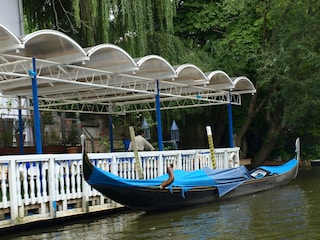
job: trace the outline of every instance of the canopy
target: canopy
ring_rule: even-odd
[[[83,48],[74,40],[61,32],[53,30],[39,30],[24,36],[17,36],[2,24],[0,24],[0,91],[3,95],[13,97],[22,97],[32,101],[32,84],[30,80],[32,74],[31,69],[36,68],[39,105],[39,110],[86,112],[94,113],[121,114],[138,111],[148,111],[156,109],[155,103],[155,96],[157,92],[155,80],[159,81],[159,89],[161,109],[204,106],[229,103],[236,104],[241,104],[240,94],[255,93],[255,88],[249,79],[245,77],[232,78],[220,69],[205,73],[195,65],[188,63],[178,66],[173,66],[166,60],[160,56],[150,55],[135,59],[130,56],[124,49],[112,44],[102,44],[88,48]],[[32,58],[36,58],[36,66],[33,66]],[[228,97],[231,92],[231,99]]]

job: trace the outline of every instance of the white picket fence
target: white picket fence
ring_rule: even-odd
[[[8,227],[37,221],[76,215],[85,213],[117,208],[122,206],[105,197],[95,190],[90,187],[82,178],[81,161],[81,154],[39,154],[35,155],[24,155],[0,156],[0,229]],[[173,164],[175,169],[192,170],[212,166],[212,161],[209,150],[179,150],[175,151],[163,151],[139,152],[144,179],[156,177],[165,173],[167,164]],[[124,178],[134,179],[138,176],[135,169],[135,160],[133,152],[127,152],[123,153],[93,153],[88,155],[94,164],[105,170],[113,173]],[[217,168],[222,169],[229,168],[239,164],[239,148],[226,148],[222,149],[215,149],[215,159]]]

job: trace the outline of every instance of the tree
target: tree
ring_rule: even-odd
[[[319,104],[319,94],[317,90],[320,86],[318,79],[320,71],[319,66],[319,60],[320,56],[319,47],[319,7],[315,7],[314,1],[311,0],[307,1],[297,1],[289,2],[283,9],[279,18],[281,21],[273,27],[271,36],[268,43],[265,58],[265,63],[258,69],[259,75],[263,76],[261,83],[262,87],[269,89],[269,97],[265,108],[267,119],[269,123],[269,131],[264,144],[261,149],[266,149],[267,152],[259,151],[256,161],[257,165],[264,160],[264,156],[270,154],[272,145],[283,136],[295,132],[297,135],[307,133],[314,134],[319,136],[319,132],[314,132],[314,123],[319,121],[319,115],[315,110]]]
[[[315,111],[319,106],[319,56],[319,26],[318,21],[320,12],[317,1],[267,0],[172,1],[168,0],[151,2],[147,0],[134,1],[106,0],[76,0],[67,2],[59,0],[23,0],[27,22],[27,29],[31,31],[46,28],[50,28],[65,32],[84,47],[106,42],[114,43],[125,49],[135,58],[149,54],[158,54],[165,58],[172,64],[193,63],[205,71],[216,69],[223,70],[232,76],[246,75],[255,85],[258,91],[253,97],[244,97],[241,108],[234,108],[234,114],[237,118],[234,130],[237,134],[237,144],[248,158],[255,155],[254,164],[258,165],[272,156],[279,147],[285,150],[285,143],[294,136],[303,135],[312,140],[310,146],[319,145],[319,114]],[[226,111],[226,105],[211,109],[191,109],[175,115],[187,120],[185,113],[200,119],[211,119],[219,133],[217,139],[221,139],[227,127],[224,119],[225,115],[218,112]]]
[[[189,46],[203,49],[213,57],[212,65],[216,69],[221,69],[231,74],[248,76],[250,80],[254,82],[258,91],[247,103],[249,104],[247,117],[243,116],[243,110],[234,109],[235,114],[243,117],[237,118],[242,124],[236,124],[237,144],[246,154],[252,146],[248,146],[247,142],[253,144],[249,137],[250,132],[254,134],[253,139],[262,139],[253,163],[257,165],[270,158],[277,145],[284,149],[286,141],[294,135],[297,136],[304,133],[315,137],[319,136],[319,132],[315,126],[315,122],[319,121],[319,116],[314,110],[319,104],[319,97],[316,89],[319,89],[318,73],[319,51],[318,45],[319,31],[317,21],[319,17],[318,5],[313,1],[295,1],[283,0],[279,1],[267,0],[242,1],[232,0],[189,2],[181,1],[177,14],[181,27],[176,27],[177,34],[184,37],[190,42]],[[242,105],[246,105],[245,101]]]
[[[131,1],[111,0],[75,0],[71,1],[51,0],[23,0],[24,12],[26,16],[26,29],[30,32],[40,29],[55,29],[65,33],[76,40],[82,47],[88,47],[103,43],[114,43],[125,48],[132,56],[142,56],[149,53],[148,42],[155,36],[154,32],[159,32],[163,33],[167,43],[171,45],[171,35],[173,32],[173,16],[175,15],[176,1],[166,0],[153,2],[146,0]]]

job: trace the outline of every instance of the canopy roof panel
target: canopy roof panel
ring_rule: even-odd
[[[23,51],[22,55],[29,57],[33,57],[53,61],[59,62],[61,64],[69,64],[90,59],[87,54],[83,48],[75,41],[71,38],[64,34],[58,31],[52,30],[40,30],[35,32],[34,32],[27,35],[21,39],[24,45]]]
[[[200,69],[196,66],[192,64],[185,64],[178,66],[174,66],[177,76],[174,80],[175,82],[179,82],[190,85],[197,85],[204,86],[204,85],[209,83],[209,81],[208,79],[201,69]]]
[[[232,79],[235,86],[235,89],[232,91],[243,94],[249,93],[253,93],[252,94],[256,92],[256,90],[254,86],[250,80],[246,77],[240,76],[241,77],[233,78]]]
[[[209,84],[210,88],[216,89],[220,89],[229,90],[234,88],[234,85],[232,79],[224,72],[220,70],[215,70],[215,71],[207,73],[206,74],[209,81]]]
[[[125,51],[121,48],[115,45],[111,44],[101,44],[91,48],[87,50],[87,54],[90,59],[91,60],[86,62],[86,67],[117,73],[134,72],[138,70],[138,66],[132,57]]]
[[[32,100],[32,85],[33,67],[36,67],[38,94],[40,102],[39,106],[41,110],[49,110],[94,112],[105,113],[124,113],[132,111],[148,111],[155,109],[156,81],[159,82],[160,101],[163,109],[187,107],[204,106],[229,103],[229,94],[231,90],[233,104],[240,104],[240,94],[255,93],[255,88],[248,78],[242,77],[231,79],[224,71],[216,70],[205,74],[196,66],[189,63],[173,67],[167,60],[157,55],[149,55],[134,59],[123,49],[113,44],[102,44],[84,49],[74,40],[61,32],[50,30],[40,30],[22,37],[17,37],[8,29],[0,23],[0,92],[4,95],[14,97],[19,96]],[[32,65],[35,58],[36,66]]]
[[[135,60],[139,69],[139,70],[136,74],[137,76],[141,76],[147,78],[160,80],[161,79],[173,78],[176,77],[176,73],[170,63],[168,62],[163,58],[159,56],[155,55],[149,55],[140,58],[136,58]]]
[[[0,43],[1,41],[0,48],[0,52],[2,52],[14,49],[22,48],[22,45],[20,39],[11,31],[3,25],[0,24]]]

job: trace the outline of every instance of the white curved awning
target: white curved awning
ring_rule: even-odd
[[[5,26],[0,24],[0,52],[5,52],[9,50],[13,50],[18,49],[23,47],[23,45],[18,37],[11,31],[6,27]]]
[[[219,70],[215,70],[215,71],[208,73],[206,73],[206,75],[209,81],[209,87],[210,87],[217,90],[229,90],[234,88],[234,85],[232,79],[230,78],[228,74],[227,74],[223,71]]]
[[[256,90],[254,86],[250,80],[246,77],[240,76],[241,77],[232,78],[233,82],[235,86],[235,89],[234,87],[233,92],[241,94],[243,94],[252,93],[250,94],[256,93]]]
[[[138,70],[138,67],[133,58],[125,51],[121,48],[115,45],[111,44],[101,44],[88,49],[87,54],[90,60],[86,62],[86,67],[96,69],[103,70],[115,73],[134,72]]]
[[[95,112],[93,105],[99,105],[100,113],[105,113],[139,111],[149,111],[155,108],[154,99],[156,87],[155,81],[159,80],[161,109],[203,106],[228,103],[228,91],[233,90],[234,95],[255,92],[255,88],[248,78],[242,77],[236,78],[233,82],[226,72],[218,70],[205,74],[197,66],[188,63],[173,67],[167,60],[157,55],[149,55],[134,59],[123,49],[113,44],[102,44],[84,49],[75,41],[63,33],[53,30],[40,30],[22,37],[17,37],[8,29],[0,23],[0,92],[7,96],[19,96],[32,100],[32,89],[30,71],[33,67],[32,58],[36,59],[36,69],[40,110],[46,110]],[[239,104],[241,100],[235,100],[234,104]]]
[[[174,67],[177,77],[173,80],[176,82],[177,82],[190,85],[198,85],[203,86],[209,83],[208,79],[201,69],[196,66],[192,64],[182,64],[184,65],[174,66]]]
[[[137,65],[139,69],[136,73],[137,76],[141,76],[141,77],[160,80],[165,79],[172,79],[176,77],[176,73],[175,71],[168,61],[161,57],[156,55],[148,55],[143,57],[135,59]]]
[[[53,30],[40,30],[35,32],[34,32],[27,35],[21,39],[23,44],[24,44],[23,55],[29,57],[33,57],[41,59],[45,59],[49,61],[58,62],[61,64],[70,64],[87,60],[90,60],[83,48],[74,40],[63,33]]]

